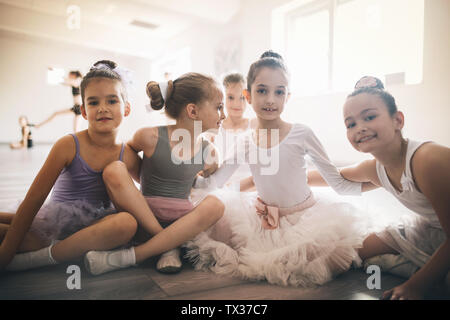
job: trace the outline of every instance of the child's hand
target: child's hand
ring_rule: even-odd
[[[420,290],[409,285],[408,286],[408,282],[406,282],[401,285],[389,290],[384,292],[381,298],[381,299],[386,300],[422,300],[424,297],[424,293]]]
[[[205,167],[199,174],[205,178],[209,177],[212,174],[218,169],[218,166],[215,162],[214,164],[206,166]]]

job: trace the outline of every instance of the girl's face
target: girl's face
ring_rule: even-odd
[[[246,95],[248,103],[251,104],[258,118],[265,120],[274,120],[279,118],[290,95],[288,89],[288,80],[284,71],[278,68],[262,67],[258,72],[252,85],[251,86],[251,92]]]
[[[246,108],[246,103],[245,98],[243,93],[244,89],[243,84],[239,82],[240,83],[233,83],[228,85],[225,90],[226,97],[225,108],[226,106],[227,115],[234,118],[242,118]]]
[[[27,126],[28,122],[27,118],[23,116],[22,116],[20,117],[19,118],[19,124],[22,128],[23,127]]]
[[[77,77],[76,75],[72,74],[69,73],[66,79],[67,82],[71,84],[70,85],[77,87],[80,86],[82,79],[82,77]]]
[[[219,129],[221,123],[225,118],[224,110],[223,105],[223,94],[217,87],[217,91],[213,98],[205,101],[199,105],[198,114],[198,120],[202,121],[202,132],[210,130],[215,130]]]
[[[385,103],[379,96],[367,93],[364,93],[348,98],[344,106],[344,121],[347,128],[347,137],[349,141],[355,149],[361,152],[367,152],[372,153],[378,150],[383,150],[387,144],[391,143],[396,136],[396,133],[400,133],[404,123],[403,114],[398,112],[391,116]]]
[[[128,116],[130,112],[130,105],[128,102],[124,102],[121,93],[122,85],[119,81],[105,78],[93,78],[88,84],[85,89],[85,100],[81,109],[83,117],[89,121],[89,128],[91,128],[101,132],[111,132],[118,128],[124,117]]]

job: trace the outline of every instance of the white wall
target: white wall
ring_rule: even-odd
[[[0,32],[0,84],[0,116],[0,142],[8,142],[19,138],[20,132],[16,121],[20,114],[27,114],[31,121],[37,122],[57,109],[71,106],[70,87],[50,86],[46,84],[46,72],[48,65],[59,66],[69,69],[82,67],[85,72],[90,65],[98,59],[109,58],[135,71],[136,79],[136,87],[134,108],[131,117],[124,122],[120,134],[127,139],[137,128],[150,124],[161,123],[162,117],[156,113],[147,114],[143,107],[148,101],[145,95],[145,84],[149,79],[151,65],[149,60],[118,55],[98,50],[74,47],[68,45],[35,38]],[[401,110],[405,112],[406,120],[404,135],[409,138],[432,140],[450,147],[450,135],[447,122],[450,118],[450,0],[425,0],[424,64],[423,83],[416,85],[400,85],[387,88],[393,93]],[[223,25],[204,22],[196,25],[177,37],[158,47],[167,53],[187,46],[191,46],[192,66],[193,71],[208,73],[216,76],[215,57],[217,50],[226,46],[230,39],[237,38],[242,40],[240,61],[234,69],[246,74],[249,66],[260,54],[271,47],[271,13],[273,9],[290,1],[286,0],[261,1],[257,0],[245,0],[238,14],[231,21]],[[354,151],[346,139],[341,112],[346,93],[339,93],[325,96],[296,98],[290,101],[284,116],[290,120],[304,123],[312,127],[326,148],[331,158],[339,164],[344,164],[362,159],[367,156]],[[46,127],[35,131],[35,141],[54,141],[71,130],[71,116],[62,117]],[[299,114],[295,120],[289,116],[295,112]]]
[[[425,0],[424,60],[423,83],[416,85],[398,85],[387,88],[395,97],[400,110],[405,113],[406,123],[403,132],[405,137],[415,139],[432,140],[450,147],[450,133],[448,126],[450,115],[450,0]],[[271,14],[273,9],[292,0],[274,0],[270,1],[248,0],[243,2],[243,6],[234,19],[225,25],[211,28],[206,25],[200,25],[187,31],[168,46],[173,50],[190,44],[193,56],[192,69],[197,71],[214,74],[214,49],[233,35],[243,38],[240,72],[246,74],[249,66],[264,51],[271,48]],[[338,164],[346,165],[370,157],[355,151],[346,140],[345,129],[342,119],[342,108],[347,92],[321,96],[296,98],[290,101],[283,117],[290,120],[305,123],[314,130],[325,147],[330,157]],[[292,115],[296,114],[295,120]]]
[[[450,0],[425,0],[423,83],[416,85],[401,85],[393,86],[386,88],[395,96],[398,107],[405,113],[405,126],[403,130],[404,136],[412,139],[425,140],[432,140],[450,147],[450,132],[448,122],[450,118]],[[332,159],[343,164],[369,157],[353,150],[345,137],[345,129],[342,119],[342,106],[345,100],[346,93],[318,97],[300,98],[291,101],[290,108],[301,108],[301,121],[310,125],[318,135]]]
[[[0,84],[0,116],[0,142],[8,142],[18,140],[20,136],[20,130],[17,120],[19,116],[23,114],[28,116],[30,122],[40,122],[57,110],[72,107],[72,101],[71,88],[60,85],[47,85],[47,70],[48,66],[60,67],[66,70],[80,69],[84,75],[95,61],[109,59],[117,62],[119,66],[133,70],[135,89],[130,94],[133,103],[131,116],[123,122],[120,132],[119,137],[123,139],[128,139],[138,127],[145,126],[154,120],[154,114],[148,114],[143,106],[149,102],[145,93],[145,85],[149,78],[151,65],[150,60],[128,56],[120,55],[105,51],[72,46],[73,45],[7,32],[0,32]],[[32,131],[35,142],[53,142],[60,137],[72,131],[73,114],[67,114],[56,118],[44,127]],[[86,121],[80,117],[81,129],[86,128]]]

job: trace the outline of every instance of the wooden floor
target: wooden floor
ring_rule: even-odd
[[[185,262],[183,269],[180,273],[173,275],[164,275],[155,270],[156,259],[150,259],[137,267],[117,271],[98,276],[91,276],[86,270],[81,260],[22,272],[5,272],[0,275],[0,299],[108,299],[130,299],[225,300],[279,300],[305,299],[322,300],[365,300],[378,299],[384,291],[402,283],[404,279],[388,274],[381,274],[381,289],[367,289],[367,280],[370,275],[361,270],[351,270],[325,285],[315,288],[300,288],[271,285],[264,281],[254,282],[219,276],[212,273],[195,271],[189,263]],[[34,177],[45,160],[51,146],[47,145],[38,145],[30,150],[9,150],[8,145],[0,145],[0,210],[4,211],[18,203],[24,196]],[[67,273],[68,265],[79,265],[81,272],[81,289],[68,289],[67,282],[72,273]],[[436,299],[445,297],[436,296],[428,298]]]

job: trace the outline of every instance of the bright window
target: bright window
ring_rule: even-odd
[[[174,80],[183,74],[191,71],[191,52],[189,47],[185,47],[185,48],[164,56],[161,58],[156,60],[152,62],[151,78],[157,81],[161,81]]]
[[[60,68],[49,68],[47,72],[47,83],[51,85],[55,85],[60,84],[64,81],[64,77],[65,73],[64,69]]]
[[[423,54],[424,0],[296,0],[278,9],[273,16],[273,26],[278,29],[271,34],[285,34],[284,43],[277,38],[275,47],[285,54],[287,63],[292,75],[291,84],[293,92],[302,95],[315,95],[339,91],[350,91],[355,83],[362,75],[374,75],[385,81],[387,86],[394,83],[405,84],[421,83],[422,79]]]

